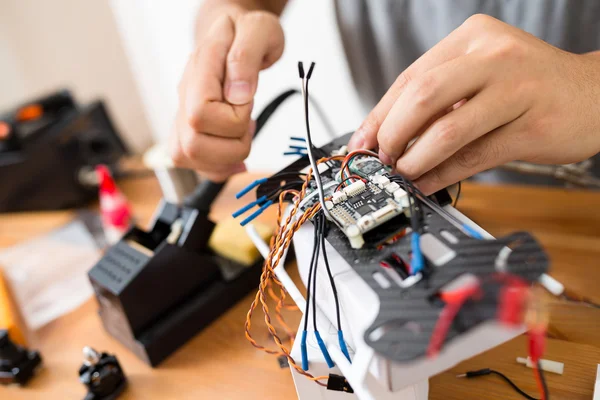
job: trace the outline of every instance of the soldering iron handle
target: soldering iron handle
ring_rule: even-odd
[[[214,200],[219,194],[227,182],[216,183],[209,180],[205,180],[200,182],[194,191],[190,195],[185,198],[184,203],[185,206],[196,209],[200,211],[207,212],[209,211]]]

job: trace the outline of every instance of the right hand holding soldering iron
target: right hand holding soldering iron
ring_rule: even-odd
[[[244,160],[249,154],[255,125],[251,118],[254,95],[257,87],[259,71],[269,67],[281,57],[284,45],[284,35],[277,16],[268,12],[243,10],[239,7],[228,7],[200,37],[197,48],[190,56],[178,89],[179,105],[174,128],[175,132],[171,136],[171,156],[176,166],[196,170],[203,176],[215,182],[222,182],[231,175],[245,170]]]

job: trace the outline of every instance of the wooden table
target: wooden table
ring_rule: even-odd
[[[280,368],[273,357],[257,351],[246,342],[243,333],[244,319],[251,299],[249,295],[173,355],[157,369],[149,368],[104,331],[96,312],[96,302],[92,299],[76,310],[29,335],[31,347],[41,350],[46,366],[27,388],[0,387],[0,399],[70,399],[83,398],[85,388],[78,382],[77,371],[81,361],[81,348],[86,345],[117,354],[131,383],[123,399],[294,399],[295,393],[289,370]],[[552,275],[579,294],[600,303],[600,211],[600,193],[540,188],[484,186],[468,183],[463,185],[463,194],[458,208],[493,234],[500,236],[516,230],[528,230],[534,233],[547,249],[553,261]],[[584,400],[592,397],[596,366],[600,361],[600,310],[551,299],[551,325],[546,357],[565,363],[565,374],[561,376],[546,374],[553,400]],[[526,354],[526,337],[520,337],[467,361],[431,379],[430,398],[435,400],[498,399],[521,399],[505,383],[492,376],[473,380],[457,379],[455,375],[467,370],[488,367],[504,372],[526,391],[537,396],[532,371],[514,363],[515,358]],[[7,247],[59,226],[73,217],[73,212],[33,213],[0,216],[0,247]],[[146,224],[160,196],[158,185],[152,177],[121,182],[121,186],[134,206],[136,215]],[[233,199],[234,191],[248,181],[248,175],[233,180],[221,197],[215,210],[215,218],[222,218],[241,204]],[[261,342],[270,343],[260,319],[256,317],[254,333]],[[295,326],[301,316],[296,312],[287,315],[290,325]]]

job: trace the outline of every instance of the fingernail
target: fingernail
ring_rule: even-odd
[[[378,154],[381,161],[386,165],[391,165],[393,164],[393,160],[380,149]]]
[[[256,133],[256,121],[254,120],[250,120],[249,127],[249,132],[250,136],[254,136]]]
[[[435,192],[434,188],[431,183],[427,178],[422,178],[412,182],[415,187],[420,191],[427,196],[431,195]]]
[[[247,168],[244,162],[240,162],[239,164],[234,165],[232,170],[232,174],[235,174],[245,172],[247,171]]]
[[[251,85],[247,82],[243,81],[234,81],[227,84],[226,92],[226,96],[229,103],[236,105],[241,105],[249,103],[252,99]]]
[[[348,147],[350,151],[354,151],[354,150],[362,148],[364,145],[364,138],[362,133],[360,130],[355,132],[348,144]]]

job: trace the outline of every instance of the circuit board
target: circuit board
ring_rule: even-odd
[[[528,282],[534,282],[548,270],[549,261],[542,247],[529,233],[519,232],[497,239],[483,240],[471,237],[454,225],[425,203],[420,203],[423,233],[421,239],[426,265],[418,281],[406,271],[411,259],[411,249],[409,214],[405,198],[394,186],[387,190],[388,183],[381,179],[390,172],[378,160],[362,156],[349,166],[351,173],[363,178],[345,187],[349,188],[357,182],[361,182],[334,203],[334,194],[339,191],[339,164],[332,163],[322,173],[324,190],[333,219],[325,239],[368,285],[378,295],[380,302],[379,312],[371,326],[364,333],[364,341],[383,357],[398,362],[409,362],[425,355],[436,323],[445,305],[435,296],[444,287],[464,275],[472,275],[486,282],[486,294],[476,301],[467,301],[457,315],[443,342],[448,343],[461,334],[495,318],[498,311],[498,299],[503,286],[489,278],[501,271]],[[304,210],[319,201],[315,183],[310,183],[301,207]],[[348,142],[349,134],[319,149],[323,154],[331,154]],[[305,156],[297,160],[279,173],[301,172],[310,163]],[[444,207],[452,201],[445,189],[428,198],[439,207]],[[357,227],[364,243],[352,243],[352,235],[347,232]],[[273,183],[258,187],[258,197],[273,190]],[[360,220],[371,218],[373,224],[361,226]],[[499,263],[502,253],[506,257]]]
[[[407,193],[396,183],[392,183],[385,176],[363,174],[361,170],[358,174],[366,180],[359,180],[340,190],[333,193],[331,202],[325,204],[332,207],[329,210],[333,220],[336,224],[346,235],[353,248],[361,248],[364,244],[363,234],[368,232],[396,217],[408,210]]]

